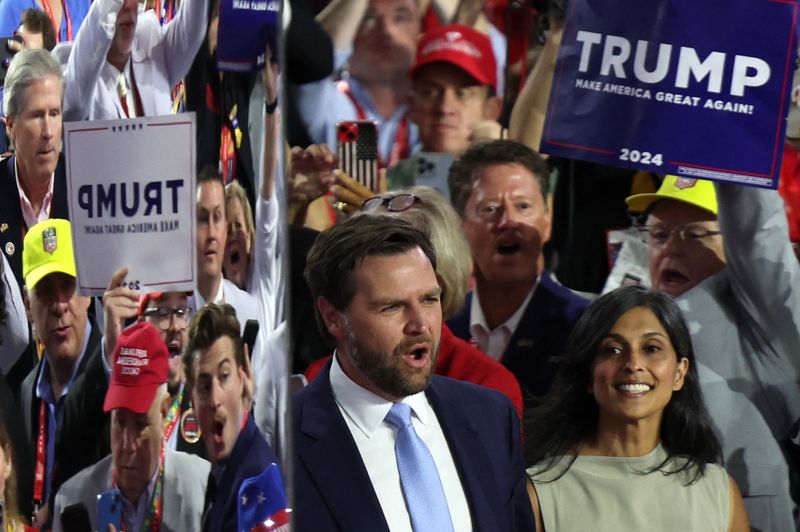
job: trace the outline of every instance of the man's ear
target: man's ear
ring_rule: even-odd
[[[8,137],[10,142],[10,146],[14,146],[13,145],[15,134],[14,126],[15,118],[10,116],[6,116],[3,118],[6,128],[6,133]]]
[[[498,120],[502,111],[502,99],[497,96],[493,96],[487,98],[484,104],[483,109],[483,118],[489,120]]]
[[[320,296],[316,300],[317,309],[321,316],[326,327],[329,332],[337,341],[344,338],[346,335],[346,329],[343,322],[341,313],[324,297]]]

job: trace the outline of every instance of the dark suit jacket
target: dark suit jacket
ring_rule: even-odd
[[[518,379],[527,403],[532,397],[541,397],[549,390],[556,372],[556,365],[549,359],[562,354],[568,337],[574,325],[590,302],[552,280],[550,272],[546,270],[541,274],[539,283],[512,336],[501,361]],[[447,322],[453,333],[462,339],[469,340],[471,336],[469,328],[472,292],[466,298],[464,307]]]
[[[109,415],[103,412],[103,404],[108,382],[101,355],[101,337],[99,327],[92,322],[92,328],[84,355],[80,363],[76,377],[63,401],[61,415],[56,432],[54,463],[55,467],[49,499],[51,510],[54,496],[61,484],[84,468],[95,463],[110,453],[109,422]],[[40,362],[21,385],[20,404],[24,414],[25,434],[34,450],[38,425],[39,400],[35,396],[35,386],[43,366]],[[32,492],[20,495],[32,500]]]
[[[213,478],[213,473],[210,473],[206,495],[207,503],[209,498],[209,490],[214,490],[213,506],[209,511],[203,527],[203,531],[210,532],[237,531],[238,516],[237,511],[238,492],[242,483],[246,479],[259,475],[272,463],[280,464],[273,451],[256,426],[251,413],[248,417],[244,428],[240,433],[225,465],[221,481],[218,486]]]
[[[517,416],[508,398],[498,392],[475,385],[434,375],[425,395],[436,414],[452,453],[469,505],[474,530],[492,532],[534,530],[532,511],[526,491],[526,480],[521,451]],[[329,374],[330,362],[314,381],[295,396],[293,413],[294,437],[294,491],[295,495],[294,528],[297,532],[314,531],[389,531],[388,526],[355,442],[334,400]]]
[[[24,286],[24,281],[22,275],[22,259],[23,237],[24,233],[27,229],[22,214],[19,194],[16,183],[15,162],[15,156],[0,161],[0,245],[5,253],[20,287]],[[69,219],[64,158],[61,154],[55,172],[51,218]]]
[[[0,161],[0,248],[7,258],[19,286],[23,288],[24,284],[22,273],[22,254],[24,234],[28,229],[24,221],[22,214],[18,189],[16,183],[15,156]],[[55,173],[51,213],[52,218],[69,219],[64,158],[62,153],[59,158]],[[35,350],[29,350],[22,354],[7,376],[8,384],[17,395],[22,382],[33,368],[37,360]]]
[[[290,322],[292,341],[292,358],[291,363],[292,373],[303,373],[311,362],[323,356],[331,351],[326,345],[319,331],[316,320],[314,301],[304,275],[307,254],[315,242],[319,232],[311,229],[290,224],[288,229],[290,257]]]

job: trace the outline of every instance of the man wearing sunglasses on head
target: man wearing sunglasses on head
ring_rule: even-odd
[[[128,269],[120,269],[115,273],[103,298],[104,313],[105,317],[103,347],[106,353],[112,353],[127,320],[134,319],[138,322],[148,322],[155,326],[169,351],[167,388],[170,396],[169,407],[164,422],[164,441],[168,449],[181,451],[206,457],[206,450],[202,440],[197,419],[191,406],[191,396],[185,388],[185,377],[181,360],[181,355],[188,340],[188,327],[191,317],[190,295],[185,292],[154,292],[142,295],[122,285]]]

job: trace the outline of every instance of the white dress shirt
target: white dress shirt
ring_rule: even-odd
[[[477,343],[480,350],[496,360],[501,360],[505,352],[509,342],[519,323],[524,312],[527,307],[538,284],[538,277],[532,288],[520,306],[508,320],[494,329],[490,330],[481,307],[477,285],[473,291],[470,312],[470,334]]]
[[[384,420],[393,404],[356,384],[344,372],[338,362],[338,355],[334,353],[330,373],[330,380],[334,397],[357,446],[390,530],[394,532],[412,532],[410,519],[404,500],[397,465],[395,451],[396,429]],[[451,452],[436,415],[423,392],[404,398],[402,402],[410,406],[412,411],[412,421],[415,431],[428,447],[439,472],[454,529],[458,531],[472,530],[470,510]]]

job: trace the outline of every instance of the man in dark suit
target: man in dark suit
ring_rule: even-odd
[[[16,155],[0,162],[0,242],[20,286],[23,286],[22,263],[22,250],[24,234],[33,225],[48,218],[68,218],[67,199],[63,159],[60,155],[62,138],[61,106],[62,102],[62,79],[59,63],[44,49],[27,49],[16,54],[7,74],[4,87],[4,105],[6,128]]]
[[[448,179],[452,203],[462,219],[464,230],[472,251],[476,283],[475,291],[467,296],[464,308],[447,322],[455,335],[474,342],[481,350],[502,363],[514,373],[528,398],[544,395],[549,389],[556,370],[550,358],[560,355],[573,326],[589,303],[554,281],[544,266],[542,247],[550,239],[552,218],[548,202],[548,166],[538,153],[515,141],[499,140],[478,144],[468,149],[451,167]]]
[[[252,384],[249,364],[240,335],[240,326],[234,310],[230,305],[210,303],[197,312],[189,326],[189,341],[183,355],[188,391],[190,391],[200,430],[207,449],[207,456],[212,465],[209,473],[202,519],[202,531],[237,531],[237,504],[247,504],[246,500],[239,500],[239,490],[244,480],[260,475],[271,464],[279,464],[275,454],[257,427],[249,410],[252,400]]]
[[[33,494],[27,493],[22,497],[31,497],[36,507],[44,508],[62,482],[81,469],[91,464],[109,452],[108,438],[98,437],[108,418],[102,411],[102,399],[96,400],[100,390],[104,395],[107,379],[101,356],[99,328],[88,317],[89,298],[78,295],[70,222],[59,219],[51,219],[36,224],[27,232],[24,243],[23,268],[26,285],[26,308],[36,331],[36,340],[43,348],[41,360],[21,384],[20,403],[30,448],[34,449],[36,469],[42,472],[40,481],[35,482]],[[82,434],[90,444],[84,446],[69,435]],[[40,526],[47,521],[47,513],[43,509],[37,520]]]
[[[25,233],[35,224],[49,218],[68,219],[67,194],[63,158],[60,154],[62,139],[62,79],[59,64],[45,49],[29,49],[16,53],[5,80],[3,104],[7,131],[15,155],[0,162],[0,247],[6,256],[19,286],[23,286],[22,250]],[[12,389],[18,390],[21,382],[34,366],[37,359],[33,352],[25,352],[6,376]]]
[[[295,396],[293,415],[294,433],[295,531],[352,530],[533,530],[531,508],[526,493],[517,417],[509,399],[496,391],[434,375],[441,330],[441,290],[435,274],[435,257],[429,238],[406,222],[389,216],[354,217],[321,234],[309,255],[306,274],[315,301],[321,333],[337,352],[316,380]]]

